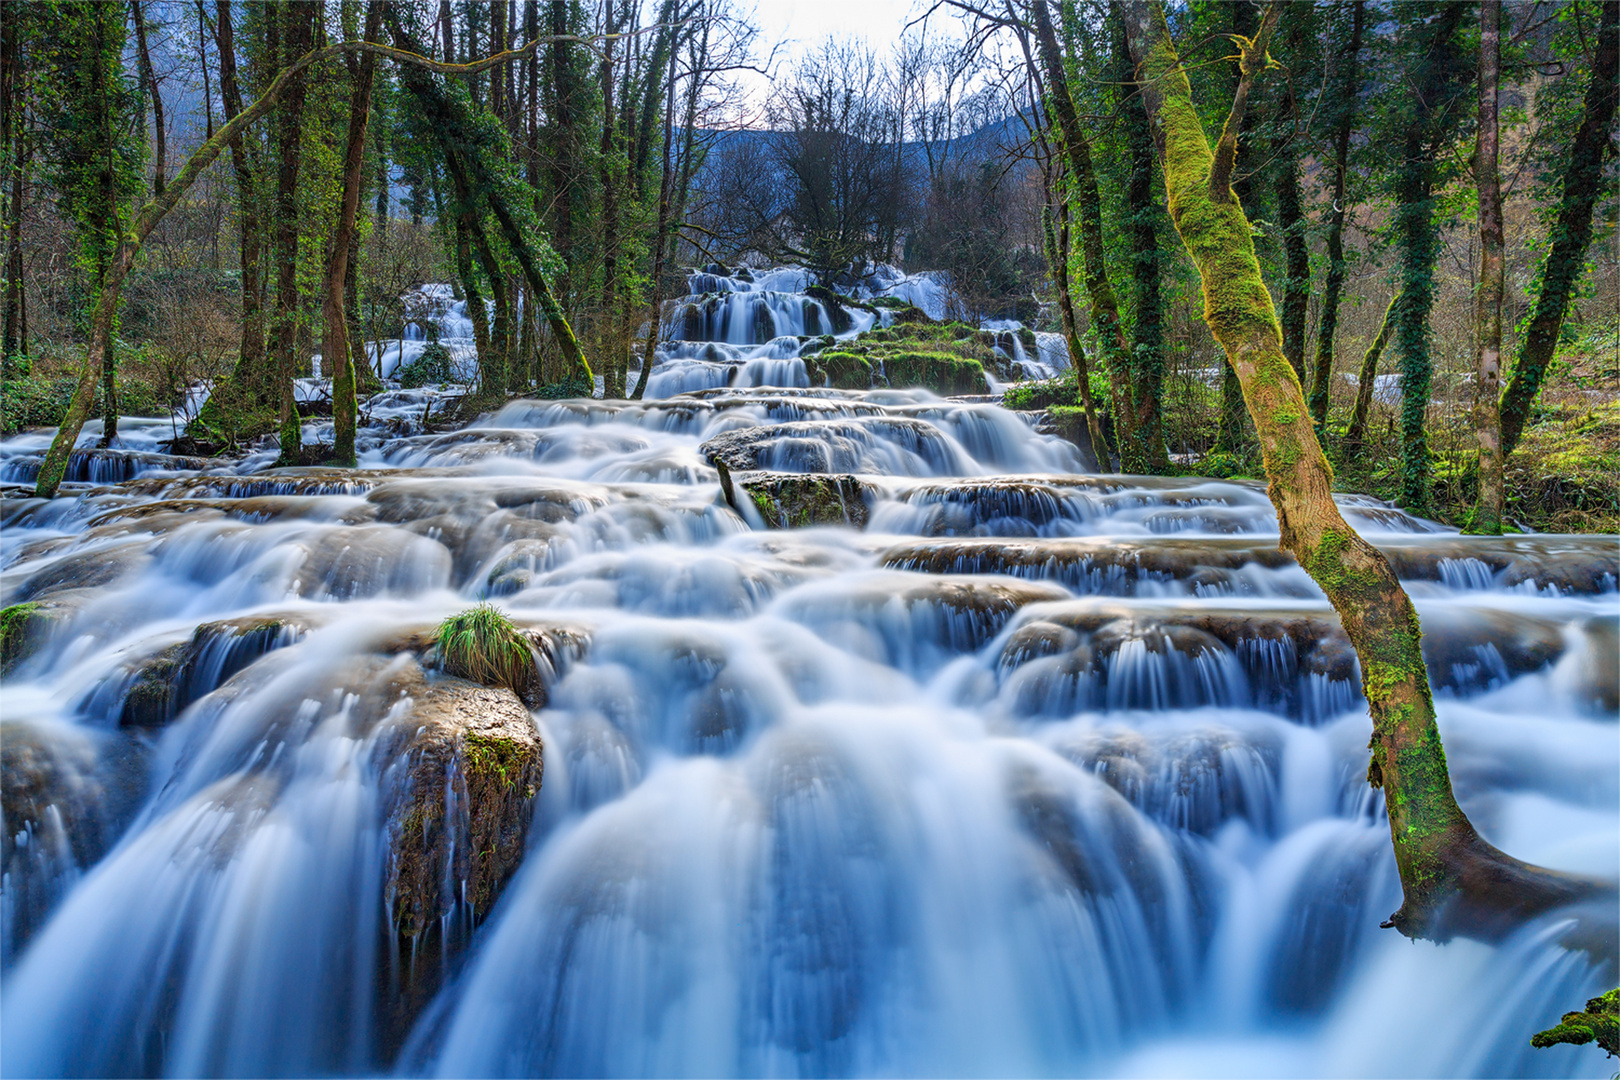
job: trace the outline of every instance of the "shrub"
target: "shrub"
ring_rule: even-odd
[[[401,369],[397,375],[402,388],[412,388],[453,382],[452,357],[447,348],[438,341],[429,343],[419,357]]]
[[[440,622],[435,634],[440,654],[440,666],[446,673],[491,686],[509,687],[522,696],[535,674],[534,659],[526,638],[511,620],[493,605],[482,603]]]

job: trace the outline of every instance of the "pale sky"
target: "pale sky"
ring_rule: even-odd
[[[780,42],[776,55],[776,70],[783,73],[799,55],[816,47],[829,36],[841,39],[861,39],[880,52],[897,42],[907,24],[930,9],[934,0],[756,0],[751,21],[761,30],[753,52],[761,63]],[[956,33],[957,22],[952,11],[942,8],[929,18],[929,34]],[[751,99],[761,103],[770,91],[766,78],[750,75],[739,79]]]

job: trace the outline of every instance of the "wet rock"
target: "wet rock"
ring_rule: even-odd
[[[883,553],[883,566],[930,573],[993,573],[1060,582],[1083,593],[1133,595],[1140,584],[1184,581],[1207,590],[1234,592],[1251,591],[1238,571],[1251,566],[1271,570],[1295,565],[1292,555],[1277,549],[1274,543],[1233,540],[1101,540],[1060,538],[1052,539],[966,539],[898,545]],[[1031,490],[1016,500],[1004,496],[1008,513],[1042,513],[1044,505]]]
[[[314,625],[308,614],[241,617],[200,624],[187,641],[173,644],[129,666],[117,710],[119,726],[129,728],[158,728],[170,723],[193,702],[212,691],[268,653],[295,643]],[[99,711],[92,700],[91,712]]]
[[[532,673],[515,692],[530,709],[544,709],[549,703],[550,691],[571,666],[583,659],[589,650],[592,636],[591,628],[578,625],[519,626],[517,630],[529,647],[533,663]],[[436,632],[437,624],[424,623],[414,627],[402,628],[370,646],[380,652],[390,654],[411,653],[425,669],[439,669],[440,661]]]
[[[475,921],[486,916],[522,859],[535,798],[542,781],[542,742],[532,717],[514,693],[448,677],[420,684],[408,713],[396,720],[401,735],[388,743],[388,773],[394,793],[386,811],[389,852],[386,895],[397,934],[417,938],[461,903],[468,905]]]
[[[107,850],[137,805],[144,773],[145,753],[139,743],[62,724],[38,724],[26,721],[6,721],[0,731],[0,874],[5,882],[0,904],[4,925],[0,930],[0,963],[8,964],[79,877]]]
[[[792,528],[822,525],[850,525],[861,529],[869,519],[867,486],[853,476],[846,474],[753,474],[732,477],[733,498],[748,498],[770,528]]]
[[[99,588],[140,572],[149,560],[144,541],[110,545],[99,545],[89,550],[79,551],[56,559],[24,580],[11,598],[15,602],[45,599],[55,594],[73,590]]]
[[[52,593],[48,599],[29,601],[8,606],[0,612],[0,674],[11,673],[26,660],[43,650],[55,633],[66,624],[91,595],[90,590],[64,590]]]

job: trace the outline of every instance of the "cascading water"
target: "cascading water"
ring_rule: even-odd
[[[780,271],[750,283],[715,277],[673,308],[704,335],[672,343],[643,403],[519,401],[450,434],[421,430],[441,393],[397,390],[370,402],[358,470],[272,469],[273,450],[228,462],[166,458],[146,425],[124,425],[126,448],[83,459],[67,497],[41,503],[22,489],[44,446],[34,433],[4,443],[3,602],[28,603],[43,629],[6,673],[0,748],[4,754],[2,1071],[7,1075],[592,1074],[1608,1075],[1594,1049],[1530,1050],[1528,1036],[1614,981],[1614,960],[1564,948],[1565,920],[1534,922],[1503,944],[1412,944],[1376,927],[1399,897],[1380,797],[1364,784],[1368,728],[1354,659],[1319,591],[1276,545],[1275,518],[1256,484],[1082,475],[1076,450],[996,406],[909,392],[810,389],[794,347],[813,324]],[[1364,498],[1345,498],[1346,516],[1387,552],[1417,601],[1459,800],[1492,842],[1542,865],[1614,877],[1620,869],[1620,742],[1616,738],[1617,553],[1614,537],[1464,538]],[[437,674],[432,626],[485,596],[534,634],[539,686],[527,702]],[[432,733],[492,716],[543,741],[544,772],[503,765],[493,788],[474,783],[484,736],[440,757]],[[766,530],[767,519],[827,521],[792,501],[817,471],[847,473],[846,525]],[[516,831],[478,840],[490,798]]]

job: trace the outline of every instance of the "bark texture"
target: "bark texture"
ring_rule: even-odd
[[[1473,416],[1479,446],[1478,497],[1470,532],[1494,535],[1501,534],[1504,496],[1499,403],[1504,283],[1504,234],[1498,165],[1498,86],[1500,63],[1500,0],[1482,0],[1480,11],[1481,34],[1478,81],[1478,128],[1475,165],[1480,241],[1479,280],[1475,319],[1477,342]]]
[[[1250,225],[1229,185],[1230,168],[1248,85],[1266,62],[1265,43],[1283,7],[1270,6],[1254,39],[1243,44],[1242,79],[1217,150],[1212,154],[1158,0],[1133,0],[1127,6],[1128,29],[1163,165],[1171,217],[1202,277],[1206,321],[1234,364],[1259,435],[1283,549],[1289,550],[1328,596],[1357,652],[1373,725],[1368,782],[1383,789],[1405,901],[1387,923],[1409,936],[1443,939],[1458,933],[1493,938],[1533,915],[1591,896],[1613,886],[1533,868],[1498,851],[1477,835],[1453,795],[1421,651],[1418,617],[1388,561],[1343,521],[1332,495],[1332,472],[1316,438],[1297,375],[1282,351],[1280,327],[1254,251]]]
[[[1339,64],[1332,107],[1337,111],[1334,130],[1334,173],[1327,239],[1328,269],[1324,287],[1309,407],[1319,437],[1327,421],[1340,299],[1346,271],[1343,243],[1343,233],[1346,216],[1347,182],[1350,147],[1355,118],[1355,103],[1359,90],[1359,57],[1365,25],[1365,0],[1355,0],[1351,5],[1351,32]]]
[[[326,276],[323,309],[325,325],[322,350],[323,361],[332,369],[334,430],[333,462],[342,465],[354,466],[357,417],[356,364],[348,342],[346,285],[351,278],[349,262],[356,237],[356,222],[363,177],[364,153],[376,56],[362,53],[354,77],[345,156],[343,198]],[[364,35],[368,40],[377,37],[381,20],[381,0],[370,0]]]
[[[1519,440],[1557,345],[1562,321],[1580,275],[1591,238],[1593,209],[1604,188],[1604,166],[1612,144],[1611,136],[1620,92],[1620,3],[1602,4],[1594,62],[1585,98],[1582,122],[1573,140],[1564,177],[1562,197],[1537,298],[1501,404],[1502,454],[1510,454]]]

